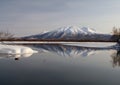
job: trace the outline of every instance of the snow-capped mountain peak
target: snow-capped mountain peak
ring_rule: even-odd
[[[96,41],[96,36],[99,36],[99,38],[101,33],[97,32],[93,29],[85,27],[73,26],[69,26],[67,27],[62,27],[55,30],[42,33],[35,35],[28,36],[23,38],[28,39],[47,39],[54,40],[54,39],[58,40],[56,39],[61,40],[86,40],[84,39],[88,40],[90,39],[94,40],[95,39]]]
[[[80,28],[85,32],[88,33],[97,33],[94,29],[85,27]]]
[[[96,31],[90,28],[84,27],[80,28],[82,27],[74,26],[70,26],[66,27],[62,27],[56,30],[59,32],[62,32],[60,31],[65,32],[67,31],[72,33],[74,34],[77,33],[87,34],[91,34],[96,33]]]

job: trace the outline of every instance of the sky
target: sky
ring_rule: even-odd
[[[38,34],[44,31],[54,30],[55,29],[65,26],[76,26],[87,27],[92,28],[99,32],[99,31],[105,33],[111,33],[113,26],[120,27],[120,0],[0,0],[0,31],[8,31],[14,34],[16,35],[14,36],[24,36],[29,35]]]

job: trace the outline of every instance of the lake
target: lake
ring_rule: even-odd
[[[93,44],[92,42],[93,47],[89,45],[89,46],[84,45],[83,47],[82,45],[77,43],[77,45],[67,44],[52,44],[48,43],[50,44],[42,44],[26,45],[24,45],[28,47],[38,51],[38,53],[36,53],[25,55],[14,55],[4,54],[0,54],[0,85],[119,85],[120,83],[120,51],[119,46],[114,43],[109,43],[104,46],[99,44],[99,45],[95,43]]]

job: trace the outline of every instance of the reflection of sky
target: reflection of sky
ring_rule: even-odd
[[[96,28],[96,30],[104,32],[111,32],[112,27],[115,26],[119,26],[120,22],[119,16],[120,14],[120,10],[119,12],[120,6],[120,1],[118,0],[0,0],[0,28],[1,30],[5,29],[10,31],[14,33],[18,36],[19,36],[37,33],[43,31],[43,27],[44,29],[45,30],[59,28],[59,27],[69,25],[79,25],[86,26],[94,28]]]

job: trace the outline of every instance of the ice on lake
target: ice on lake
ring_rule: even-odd
[[[2,55],[13,56],[17,58],[17,57],[21,57],[21,56],[25,57],[29,57],[30,56],[34,53],[36,53],[38,52],[29,47],[24,46],[12,45],[0,44],[0,54]]]

